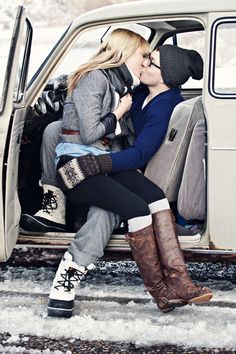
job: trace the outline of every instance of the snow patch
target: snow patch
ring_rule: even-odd
[[[29,296],[33,293],[48,294],[54,276],[55,270],[45,268],[31,269],[8,267],[0,272],[0,291],[6,292],[1,294],[0,309],[1,313],[0,322],[0,332],[9,332],[11,336],[6,343],[14,343],[19,342],[19,335],[23,334],[27,342],[27,336],[32,335],[54,338],[75,338],[85,340],[123,341],[137,345],[155,345],[168,343],[174,345],[232,349],[236,347],[236,325],[235,321],[236,315],[236,309],[232,308],[188,306],[180,308],[169,314],[164,314],[159,311],[149,295],[145,291],[142,283],[134,267],[134,262],[130,262],[131,269],[130,274],[124,268],[120,271],[122,264],[111,267],[107,266],[106,272],[103,265],[78,289],[77,294],[98,297],[92,301],[75,301],[75,315],[69,319],[47,318],[47,295]],[[236,288],[229,291],[214,291],[214,300],[236,302]],[[131,301],[124,305],[113,301],[98,301],[100,297],[110,297],[108,296],[129,297]],[[146,303],[142,304],[132,301],[133,298],[144,298]],[[7,291],[11,291],[11,295],[6,295]],[[17,353],[21,353],[21,349],[17,348]],[[13,290],[19,294],[12,294]],[[29,292],[29,295],[22,294]]]

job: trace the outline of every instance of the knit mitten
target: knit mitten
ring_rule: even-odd
[[[91,176],[98,174],[104,174],[111,171],[112,167],[112,160],[109,154],[106,154],[95,156],[91,154],[87,154],[79,157],[69,159],[65,164],[61,164],[61,160],[58,165],[57,176],[58,181],[62,190],[69,190],[73,188],[78,184],[83,181],[86,177]],[[62,159],[66,160],[69,157],[65,156]]]

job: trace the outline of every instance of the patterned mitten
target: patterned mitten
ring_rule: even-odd
[[[86,177],[91,176],[98,174],[104,174],[111,171],[112,167],[112,161],[110,155],[106,154],[95,156],[91,154],[87,154],[79,157],[73,158],[69,156],[62,156],[60,160],[58,165],[57,176],[58,181],[62,190],[69,190],[73,188],[78,184],[83,181]],[[63,164],[62,161],[70,160]]]

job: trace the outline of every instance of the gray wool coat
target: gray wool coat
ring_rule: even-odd
[[[62,140],[68,142],[79,143],[96,147],[105,150],[118,150],[122,149],[122,145],[117,140],[114,133],[108,136],[111,140],[111,147],[104,146],[99,139],[105,135],[105,127],[101,120],[104,117],[109,113],[114,110],[117,104],[117,96],[114,84],[117,85],[121,85],[121,82],[114,75],[112,84],[110,81],[103,71],[104,70],[95,70],[90,72],[80,79],[71,96],[69,96],[66,100],[63,113],[62,126],[64,129],[71,130],[76,130],[80,131],[80,135],[66,135],[62,134]]]

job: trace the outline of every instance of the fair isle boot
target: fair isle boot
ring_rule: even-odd
[[[53,282],[50,292],[49,296],[49,300],[47,309],[48,313],[48,316],[59,317],[63,317],[68,318],[72,316],[74,307],[75,291],[76,287],[80,284],[80,282],[85,276],[88,271],[94,269],[96,265],[92,264],[87,267],[79,265],[73,261],[72,255],[67,251],[64,255],[60,263]]]
[[[66,211],[66,202],[65,197],[62,191],[58,188],[54,186],[45,184],[43,186],[44,196],[43,194],[42,208],[36,214],[32,215],[26,214],[22,214],[21,218],[20,225],[23,229],[27,231],[47,233],[45,232],[61,232],[65,231],[66,227],[65,215]]]

